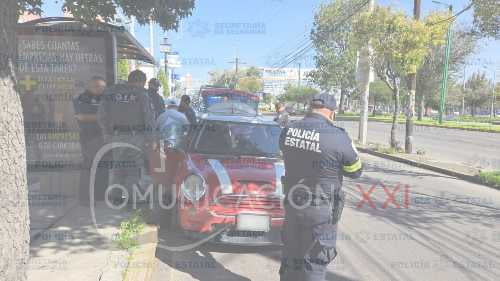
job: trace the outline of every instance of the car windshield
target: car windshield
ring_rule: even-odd
[[[194,146],[195,152],[212,154],[235,155],[247,155],[256,156],[275,157],[279,155],[279,141],[280,127],[276,125],[269,125],[245,123],[221,122],[215,121],[208,123],[203,127],[196,140]]]

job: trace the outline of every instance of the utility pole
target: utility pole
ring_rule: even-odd
[[[239,70],[239,65],[242,64],[246,64],[245,62],[241,62],[239,57],[237,55],[233,61],[229,61],[228,63],[232,63],[235,64],[235,73],[237,74]]]
[[[440,99],[439,116],[439,123],[442,124],[443,120],[443,115],[445,111],[445,103],[447,91],[448,69],[450,53],[451,45],[451,34],[452,22],[450,22],[447,33],[447,41],[445,55],[445,62],[443,72],[441,87]],[[452,5],[448,5],[449,10],[451,15],[452,13],[453,15],[453,7]],[[443,4],[445,4],[437,1],[433,1],[434,3]]]
[[[154,30],[153,21],[151,20],[149,24],[149,36],[150,52],[153,57],[155,56],[154,47]],[[153,76],[156,77],[157,75],[157,70],[155,66],[153,66]]]
[[[414,126],[415,104],[416,82],[416,68],[414,73],[410,73],[408,76],[409,80],[408,103],[407,101],[408,107],[406,113],[406,128],[405,149],[405,153],[413,153],[413,132]],[[414,18],[416,21],[420,20],[421,0],[414,0],[414,8],[413,10],[414,14]]]
[[[298,86],[300,89],[301,85],[301,63],[298,63]]]
[[[461,114],[464,115],[465,115],[465,99],[466,81],[466,68],[467,64],[464,64],[463,78],[462,93],[462,107]]]
[[[369,96],[370,82],[372,75],[372,71],[370,62],[371,48],[369,43],[359,53],[358,67],[359,79],[358,84],[358,88],[361,93],[361,100],[360,118],[359,125],[358,142],[363,145],[365,145],[367,141],[368,114]],[[375,5],[375,0],[369,0],[368,5],[368,11],[373,12]]]
[[[160,45],[160,52],[164,54],[164,69],[167,80],[168,81],[169,93],[170,97],[172,95],[171,88],[171,81],[168,69],[168,56],[171,52],[171,45],[168,41],[168,38],[164,36],[163,41]]]
[[[132,16],[130,19],[129,31],[131,35],[135,38],[135,18]],[[137,66],[136,60],[129,60],[130,62],[130,67],[133,71],[134,70],[138,67]]]
[[[491,100],[491,104],[490,117],[492,121],[496,114],[495,110],[496,92],[496,68],[493,73],[493,86]]]

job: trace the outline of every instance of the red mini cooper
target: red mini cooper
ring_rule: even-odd
[[[258,116],[218,115],[202,115],[197,126],[174,142],[167,142],[161,150],[165,153],[157,153],[151,158],[153,167],[166,167],[166,169],[153,169],[154,180],[175,189],[169,191],[175,193],[175,222],[189,237],[200,239],[210,237],[211,242],[253,245],[280,244],[279,231],[283,223],[284,214],[283,205],[283,193],[281,178],[284,174],[284,168],[279,149],[279,136],[281,129],[278,124]]]

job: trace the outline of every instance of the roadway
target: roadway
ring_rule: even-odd
[[[432,127],[420,126],[415,126],[414,133],[414,151],[423,150],[428,157],[444,162],[456,163],[471,166],[475,166],[479,168],[500,170],[500,134],[496,133],[480,132]],[[369,122],[368,129],[368,142],[373,142],[388,145],[390,136],[391,124],[379,122]],[[358,135],[358,122],[348,121],[338,121],[337,124],[347,130],[352,139],[356,139]],[[405,138],[405,124],[398,124],[397,129],[397,139],[403,149],[404,148]]]
[[[327,280],[351,281],[440,280],[466,281],[477,280],[497,280],[500,273],[500,193],[496,190],[418,168],[368,155],[361,154],[365,165],[365,174],[356,181],[346,180],[344,187],[347,197],[338,237],[339,255],[328,269]],[[177,281],[200,280],[206,281],[279,280],[278,274],[280,253],[277,247],[252,248],[205,245],[189,251],[179,252],[168,251],[163,246],[181,245],[189,242],[178,233],[169,229],[166,219],[159,232],[159,245],[156,252],[158,267],[154,277],[156,281]],[[383,187],[394,193],[395,202],[390,200]],[[376,186],[373,193],[363,199],[363,192],[367,193],[372,186]],[[393,192],[399,183],[399,192]]]

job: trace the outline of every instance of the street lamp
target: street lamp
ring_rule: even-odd
[[[443,114],[445,110],[445,103],[447,91],[448,69],[450,53],[451,45],[451,30],[452,22],[450,22],[447,32],[447,41],[445,55],[445,62],[443,70],[443,74],[442,78],[440,98],[439,115],[439,123],[442,124],[443,120]],[[444,3],[437,1],[431,1],[434,3],[443,5],[448,7],[450,14],[453,14],[453,6],[449,4]],[[453,19],[450,20],[453,21]]]
[[[171,45],[168,41],[168,38],[164,36],[162,44],[161,42],[160,45],[160,52],[164,54],[164,67],[165,75],[168,81],[170,81],[170,78],[168,72],[168,56],[171,52]],[[171,95],[171,93],[169,90],[169,94]],[[170,84],[169,82],[169,86],[170,88]]]
[[[496,102],[496,74],[499,69],[497,66],[493,71],[493,86],[490,104],[490,119],[492,122],[496,114],[495,106]],[[484,65],[483,64],[483,69],[486,69],[487,71],[491,71],[491,70],[488,66]]]

